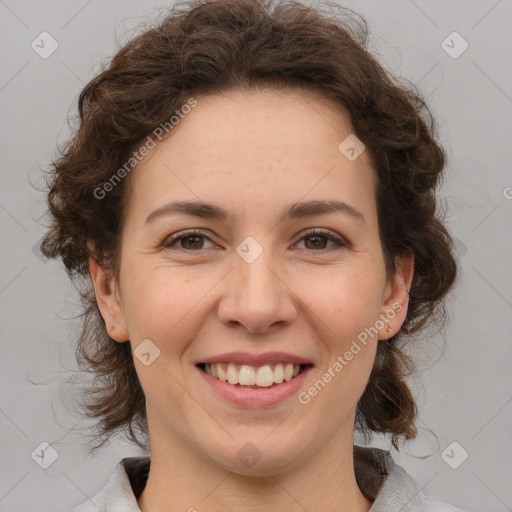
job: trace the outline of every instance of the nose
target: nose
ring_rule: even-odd
[[[267,255],[265,250],[254,262],[248,263],[241,259],[227,276],[224,292],[219,304],[218,311],[219,318],[225,325],[242,325],[250,333],[264,333],[279,325],[284,326],[292,323],[297,317],[297,310],[295,296],[288,283],[283,271],[280,271],[271,254]]]

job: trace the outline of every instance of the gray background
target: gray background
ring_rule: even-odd
[[[433,336],[430,348],[418,355],[424,371],[414,387],[419,403],[419,438],[393,457],[411,473],[426,493],[470,511],[512,511],[512,446],[511,437],[512,411],[511,334],[512,304],[511,239],[512,188],[512,58],[512,2],[508,0],[455,1],[397,0],[365,0],[344,2],[365,16],[373,35],[374,52],[390,70],[417,83],[438,120],[442,142],[448,152],[449,163],[443,189],[447,204],[449,227],[456,238],[461,267],[460,282],[449,304],[449,322],[443,336]],[[99,64],[132,34],[132,28],[154,18],[168,2],[95,0],[29,1],[0,0],[0,47],[3,51],[0,90],[2,165],[0,199],[1,245],[0,291],[2,356],[0,360],[0,511],[63,511],[86,500],[101,488],[120,458],[141,453],[118,437],[92,459],[87,456],[84,436],[91,425],[65,407],[74,401],[63,381],[76,370],[74,353],[77,323],[66,319],[74,314],[75,293],[60,263],[44,261],[34,248],[43,233],[44,196],[29,185],[43,186],[41,170],[57,155],[56,142],[63,143],[69,134],[67,117],[75,115],[77,95],[99,69]],[[45,440],[58,452],[58,459],[45,471],[31,457],[32,451]],[[30,46],[42,31],[48,31],[60,46],[51,56],[44,60]],[[469,43],[469,48],[456,59],[448,55],[440,43],[455,30]],[[374,446],[389,447],[387,440],[376,437]],[[465,452],[470,456],[455,470],[444,459],[457,466]],[[457,444],[443,459],[442,452],[455,440]],[[447,340],[445,353],[440,350],[443,339]],[[460,49],[460,40],[448,44]]]

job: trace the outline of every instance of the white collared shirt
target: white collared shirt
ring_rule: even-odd
[[[431,497],[425,496],[410,475],[400,466],[393,461],[389,451],[373,448],[354,446],[354,464],[357,483],[363,493],[374,502],[369,512],[464,512],[459,509]],[[74,508],[69,512],[141,512],[131,483],[131,479],[140,489],[144,487],[149,470],[150,457],[131,457],[122,459],[115,468],[106,485],[89,500]]]

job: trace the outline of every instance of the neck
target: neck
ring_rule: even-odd
[[[340,512],[368,512],[372,504],[362,493],[357,484],[354,471],[352,430],[347,436],[339,432],[313,457],[284,472],[273,468],[260,476],[243,475],[221,468],[191,446],[179,442],[175,439],[165,439],[165,443],[152,443],[150,472],[145,489],[137,501],[142,512],[208,511],[213,512],[277,512],[292,510],[313,512],[329,510]]]

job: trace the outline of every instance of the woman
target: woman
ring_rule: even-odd
[[[457,278],[450,236],[437,214],[435,194],[445,162],[428,108],[417,94],[396,84],[365,49],[366,28],[349,17],[333,18],[299,3],[269,5],[257,0],[195,1],[174,9],[165,20],[123,46],[106,69],[86,86],[79,98],[80,125],[50,175],[49,208],[54,221],[42,244],[47,257],[61,257],[70,275],[91,280],[83,292],[85,327],[78,343],[82,362],[98,376],[85,404],[86,415],[99,419],[99,436],[105,440],[118,429],[127,429],[133,442],[150,449],[150,457],[123,458],[103,490],[73,511],[105,510],[166,511],[221,510],[452,511],[456,508],[424,495],[410,476],[383,450],[353,446],[353,430],[389,434],[394,446],[415,436],[416,405],[405,380],[414,367],[400,347],[412,336],[444,314],[444,299]]]

